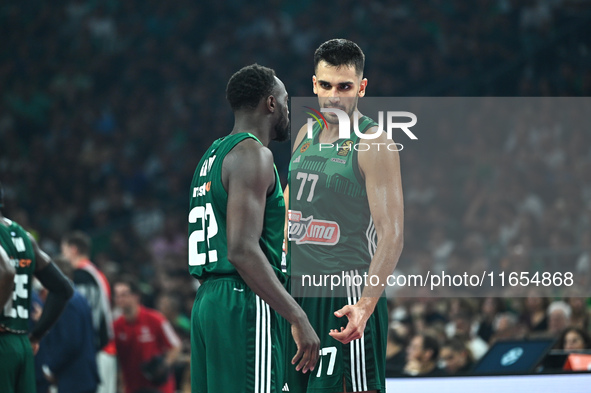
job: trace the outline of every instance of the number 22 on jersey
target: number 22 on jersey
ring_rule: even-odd
[[[216,250],[210,250],[209,244],[211,239],[218,233],[218,227],[211,203],[206,203],[206,206],[196,206],[190,211],[188,219],[190,223],[196,223],[200,222],[201,229],[194,230],[189,237],[189,265],[194,266],[203,265],[207,263],[217,262],[218,258]],[[200,243],[207,240],[207,246],[205,252],[200,253],[198,248]]]

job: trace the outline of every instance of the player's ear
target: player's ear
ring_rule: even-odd
[[[275,97],[272,95],[271,95],[267,97],[266,103],[267,109],[270,111],[268,112],[274,113],[276,108],[277,104]]]
[[[312,78],[313,84],[313,90],[314,94],[318,94],[317,81],[317,79],[315,75],[314,74]]]
[[[360,83],[358,94],[359,97],[363,97],[365,94],[368,81],[367,78],[363,78]]]

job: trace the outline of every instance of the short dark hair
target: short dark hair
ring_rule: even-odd
[[[431,360],[437,360],[439,355],[439,344],[436,338],[433,337],[429,335],[423,334],[419,335],[422,337],[423,341],[423,350],[425,351],[430,350],[432,351],[432,355]]]
[[[81,231],[74,231],[64,236],[63,241],[70,246],[75,246],[78,250],[79,254],[88,256],[90,253],[91,245],[91,241],[90,237]]]
[[[141,299],[142,293],[140,287],[137,283],[138,279],[132,275],[126,274],[115,280],[114,285],[121,284],[125,285],[129,288],[131,293],[135,295],[139,295]]]
[[[335,67],[348,66],[354,66],[357,74],[359,75],[363,74],[365,59],[365,55],[359,46],[354,42],[344,39],[333,39],[325,42],[317,48],[314,54],[314,68],[316,71],[320,61],[324,61],[330,65]]]
[[[270,95],[276,83],[274,70],[255,63],[251,65],[244,67],[232,75],[227,85],[226,92],[226,97],[233,111],[241,109],[252,109],[256,108],[260,101]]]

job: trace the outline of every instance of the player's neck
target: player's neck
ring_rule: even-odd
[[[320,142],[333,142],[339,139],[339,124],[336,124],[328,123],[328,127],[322,130],[321,134],[320,135]]]
[[[271,127],[264,117],[258,116],[254,113],[241,113],[243,114],[236,113],[235,122],[231,134],[246,133],[252,133],[264,146],[268,146],[271,139]]]

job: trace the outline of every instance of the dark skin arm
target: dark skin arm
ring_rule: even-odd
[[[7,302],[13,294],[14,285],[15,269],[11,264],[8,255],[2,246],[0,246],[0,310],[2,310]]]
[[[42,270],[52,262],[51,258],[44,251],[40,249],[34,237],[28,233],[28,236],[31,242],[34,251],[36,264],[35,269],[35,274]]]
[[[293,337],[297,345],[298,350],[292,361],[292,365],[297,363],[296,370],[306,372],[314,369],[319,355],[319,340],[304,312],[281,284],[261,248],[258,242],[262,233],[267,195],[271,193],[276,186],[272,152],[252,139],[247,139],[235,147],[224,159],[222,174],[223,183],[228,193],[227,216],[227,228],[228,258],[248,286],[262,299],[290,323]]]
[[[45,303],[41,316],[29,336],[34,353],[37,352],[40,339],[58,319],[73,293],[73,289],[69,281],[53,263],[51,259],[38,245],[35,239],[29,233],[28,235],[34,252],[36,264],[34,273],[44,287],[48,289],[49,293]]]

